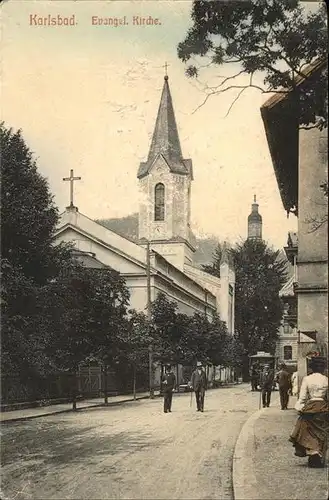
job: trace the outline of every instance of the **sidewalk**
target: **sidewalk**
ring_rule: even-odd
[[[72,411],[72,403],[64,403],[62,404],[58,404],[34,408],[30,408],[19,410],[9,411],[0,413],[0,422],[4,423],[17,421],[47,416],[59,413],[64,413]],[[80,410],[97,407],[104,406],[104,398],[96,398],[92,399],[77,401],[77,410]],[[129,394],[130,395],[112,396],[108,397],[108,406],[116,405],[132,401],[134,400],[133,395]],[[147,392],[136,394],[136,400],[149,398],[149,393]]]
[[[307,465],[307,458],[299,458],[294,456],[294,450],[288,439],[297,418],[297,413],[293,408],[297,398],[291,398],[289,403],[290,409],[282,412],[279,405],[277,393],[274,398],[272,407],[260,410],[250,417],[244,426],[239,437],[235,451],[233,470],[233,476],[235,500],[259,500],[263,499],[270,500],[276,500],[282,498],[289,500],[305,500],[310,498],[318,500],[328,500],[328,467],[321,469],[309,469]]]

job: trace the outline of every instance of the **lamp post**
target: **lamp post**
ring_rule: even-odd
[[[147,278],[147,311],[148,329],[149,337],[151,337],[151,284],[150,261],[150,244],[148,240],[147,245],[147,264],[146,268]],[[150,341],[149,348],[149,386],[150,398],[153,399],[154,397],[154,391],[153,368],[153,348],[152,341]]]

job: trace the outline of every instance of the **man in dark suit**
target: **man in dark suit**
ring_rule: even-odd
[[[175,388],[176,383],[176,379],[174,374],[170,365],[167,365],[166,370],[166,372],[163,378],[162,383],[164,398],[164,413],[171,412],[172,400],[172,395]]]
[[[257,390],[258,374],[257,368],[256,364],[254,364],[251,369],[250,373],[251,381],[251,391],[255,391]]]
[[[289,392],[291,389],[291,378],[290,373],[286,370],[286,365],[282,363],[279,367],[280,369],[276,376],[276,381],[279,387],[280,398],[281,408],[282,410],[286,410],[288,406],[289,398]]]
[[[271,393],[273,388],[274,376],[274,372],[267,363],[264,367],[260,377],[260,382],[262,393],[262,400],[263,408],[271,406],[270,405],[271,397]]]
[[[198,362],[197,365],[196,370],[193,371],[191,378],[190,385],[193,389],[195,393],[196,398],[197,410],[203,412],[204,410],[204,400],[205,392],[207,388],[207,382],[206,375],[201,362]]]

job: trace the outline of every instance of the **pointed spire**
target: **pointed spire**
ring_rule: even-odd
[[[256,203],[256,194],[254,194],[254,203]]]
[[[147,160],[146,162],[141,163],[138,173],[139,178],[147,174],[153,162],[159,154],[163,155],[171,171],[179,174],[192,175],[191,164],[190,160],[184,160],[182,153],[177,126],[174,111],[172,99],[168,82],[169,78],[167,74],[167,64],[165,68],[166,73],[164,77],[164,83],[154,130]]]
[[[161,152],[169,162],[182,162],[182,154],[178,132],[174,112],[171,94],[168,81],[169,79],[166,74],[164,77],[164,83],[154,131],[148,157],[148,162],[153,160]]]

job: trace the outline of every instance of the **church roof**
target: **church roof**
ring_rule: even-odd
[[[248,217],[248,222],[262,222],[262,217],[259,213],[258,210],[259,206],[256,200],[256,195],[254,195],[254,201],[252,205],[252,211]]]
[[[78,250],[79,249],[74,248],[72,252],[72,256],[77,260],[82,263],[85,267],[89,268],[98,269],[104,269],[102,268],[112,269],[111,266],[105,264],[98,259],[96,257],[94,252],[90,252]]]
[[[147,161],[141,163],[136,177],[140,178],[147,175],[152,165],[158,156],[162,155],[172,172],[184,175],[192,174],[192,167],[191,160],[183,158],[171,95],[168,80],[168,76],[165,76],[163,88],[153,135]]]
[[[56,240],[60,239],[60,234],[71,227],[77,232],[82,234],[88,239],[93,240],[100,245],[118,253],[124,258],[136,264],[138,267],[146,269],[147,261],[147,254],[146,249],[122,236],[112,230],[82,214],[77,209],[73,210],[68,208],[61,214],[59,223],[54,238]],[[195,293],[206,289],[198,281],[184,272],[177,268],[160,254],[151,249],[151,254],[154,254],[158,260],[165,262],[165,268],[169,270],[168,276],[164,270],[160,268],[156,265],[151,267],[152,273],[162,277],[173,284],[176,287],[181,287],[184,279],[190,284],[193,283],[194,292]],[[94,256],[93,252],[81,252],[78,248],[75,252],[85,256],[89,254],[92,259]],[[125,272],[118,269],[114,266],[105,265],[105,267],[110,267],[120,272],[125,276]],[[215,295],[211,291],[207,290],[208,294],[215,299]],[[193,292],[189,292],[189,286],[184,291],[188,294]],[[97,267],[92,265],[89,259],[90,267]]]

